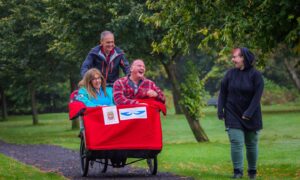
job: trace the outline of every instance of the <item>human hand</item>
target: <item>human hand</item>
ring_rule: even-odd
[[[156,91],[152,90],[148,90],[147,92],[147,96],[150,97],[157,97],[158,95],[158,93]]]
[[[218,119],[224,121],[224,119],[223,114],[218,114]]]

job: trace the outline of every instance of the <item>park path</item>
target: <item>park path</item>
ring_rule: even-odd
[[[57,146],[51,145],[25,145],[11,144],[0,140],[0,153],[13,158],[17,160],[26,164],[34,166],[44,171],[50,172],[54,172],[62,175],[69,179],[77,180],[88,179],[123,179],[121,180],[131,179],[132,180],[143,179],[155,180],[160,179],[166,180],[193,179],[189,177],[182,177],[166,172],[158,172],[156,176],[150,176],[146,169],[134,168],[130,166],[126,166],[123,168],[114,168],[108,167],[107,172],[101,174],[97,163],[94,164],[94,167],[89,169],[88,177],[81,177],[80,170],[80,165],[79,152]],[[159,163],[158,166],[159,169]]]

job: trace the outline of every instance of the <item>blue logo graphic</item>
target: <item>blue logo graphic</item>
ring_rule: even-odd
[[[121,115],[127,116],[131,116],[133,114],[129,112],[123,112],[125,113],[121,113]]]
[[[137,111],[133,113],[129,112],[125,112],[121,113],[121,115],[126,116],[130,116],[134,114],[135,115],[140,115],[146,112],[144,111],[146,110],[140,110],[142,111]]]
[[[141,111],[134,112],[135,115],[140,115],[146,112],[143,110]]]

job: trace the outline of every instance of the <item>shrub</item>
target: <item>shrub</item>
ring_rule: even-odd
[[[285,87],[280,86],[268,79],[264,78],[265,88],[264,86],[264,91],[262,97],[262,101],[261,99],[262,104],[267,105],[278,104],[282,104],[293,101],[298,98],[299,94],[298,96],[297,90],[293,89],[288,89]]]
[[[170,90],[166,90],[166,89],[163,91],[166,97],[166,105],[167,109],[175,108],[172,106],[174,106],[173,102],[173,98],[172,91]]]

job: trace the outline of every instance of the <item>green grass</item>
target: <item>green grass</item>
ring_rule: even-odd
[[[54,173],[48,172],[43,172],[38,169],[34,167],[25,165],[13,159],[0,154],[0,180],[16,179],[21,180],[35,179],[44,180],[54,180],[52,179],[60,180],[64,180],[65,178]]]
[[[170,135],[165,138],[165,146],[160,156],[160,169],[176,171],[177,173],[191,175],[197,179],[228,179],[232,171],[230,157],[230,152],[228,139],[224,129],[223,122],[218,120],[214,115],[208,115],[203,119],[202,123],[210,139],[210,143],[203,143],[199,144],[192,142],[185,132],[185,125],[180,126],[175,118],[170,120],[170,123],[163,122],[164,132],[167,131],[164,136]],[[258,167],[259,172],[258,179],[300,179],[300,136],[298,132],[300,127],[300,112],[298,113],[264,114],[264,128],[260,134],[260,143]],[[173,123],[178,128],[178,132],[176,135],[176,129],[168,127]],[[182,142],[186,141],[186,143],[176,144],[177,137],[180,137],[179,141]],[[180,134],[183,133],[185,137]]]
[[[70,148],[73,149],[78,149],[80,141],[78,137],[77,139],[78,130],[71,130],[71,122],[68,118],[68,115],[65,113],[58,113],[56,114],[45,114],[39,115],[39,124],[34,126],[32,125],[32,121],[31,116],[10,116],[7,121],[0,122],[0,139],[7,141],[5,142],[10,142],[20,144],[52,144]]]
[[[158,155],[159,167],[159,171],[166,171],[185,176],[191,176],[197,179],[227,179],[231,176],[232,168],[230,157],[229,141],[225,130],[223,121],[217,120],[214,107],[204,108],[206,115],[201,122],[211,142],[203,143],[197,143],[183,115],[175,115],[171,114],[166,117],[162,117],[163,138],[164,144],[163,151]],[[263,107],[265,112],[263,117],[264,127],[260,134],[258,169],[258,179],[300,179],[300,136],[299,131],[300,127],[300,123],[299,119],[300,115],[299,106],[292,106],[297,110],[290,111],[291,106],[279,106]],[[48,144],[54,144],[73,149],[79,149],[79,138],[77,138],[78,130],[70,130],[72,122],[68,120],[67,114],[62,113],[60,114],[50,114],[40,115],[40,125],[33,126],[31,120],[31,116],[16,116],[10,117],[8,121],[0,122],[0,139],[4,140],[7,142],[31,144],[43,143]],[[133,164],[136,166],[144,166],[145,162]],[[246,161],[244,167],[246,168]]]

